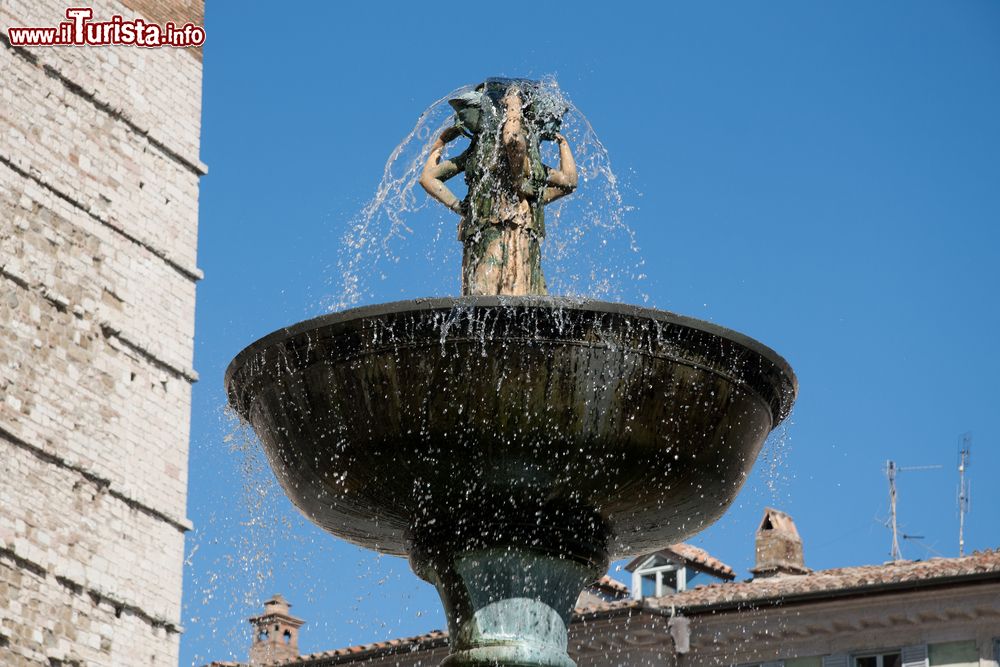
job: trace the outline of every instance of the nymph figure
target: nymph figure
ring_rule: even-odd
[[[545,235],[544,206],[572,192],[577,186],[577,169],[568,142],[557,130],[566,107],[551,94],[546,95],[532,82],[491,79],[449,103],[456,109],[455,125],[441,133],[433,145],[419,181],[430,196],[461,216],[458,237],[463,244],[462,295],[543,295],[547,293],[541,265],[541,241]],[[543,140],[555,140],[559,148],[559,168],[554,169],[542,163],[540,145]],[[472,139],[469,147],[455,158],[443,160],[441,156],[446,145],[463,134]],[[463,171],[468,189],[465,200],[459,200],[444,183]]]

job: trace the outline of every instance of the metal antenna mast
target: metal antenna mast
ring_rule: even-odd
[[[967,432],[962,437],[959,454],[959,494],[958,498],[959,512],[959,557],[964,556],[964,526],[965,516],[969,509],[970,493],[969,482],[965,475],[969,464],[972,438],[971,433]]]
[[[891,556],[892,561],[901,560],[901,554],[898,539],[897,516],[896,506],[897,502],[897,496],[895,479],[896,479],[897,468],[894,461],[888,460],[886,463],[886,474],[889,485],[890,517],[892,535]]]
[[[899,536],[897,520],[897,499],[896,476],[899,472],[935,469],[941,468],[941,465],[934,465],[901,467],[891,460],[887,460],[885,471],[889,486],[890,517],[889,523],[892,533],[891,558],[894,561],[902,560],[902,557],[899,545]]]

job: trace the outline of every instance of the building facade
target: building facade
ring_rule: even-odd
[[[194,322],[199,177],[206,171],[199,158],[202,56],[198,48],[18,47],[11,44],[9,27],[58,26],[72,4],[50,0],[4,0],[0,7],[0,457],[0,665],[176,665],[178,661],[184,532],[188,530],[186,498]],[[203,23],[203,0],[107,0],[94,7],[94,21],[137,17],[160,24]]]
[[[681,544],[634,560],[627,566],[633,576],[633,590],[606,578],[592,585],[580,598],[569,631],[569,653],[579,667],[997,667],[1000,654],[1000,549],[960,558],[943,558],[814,571],[805,566],[801,539],[790,516],[768,508],[756,532],[754,578],[736,583],[731,568],[697,548]],[[424,635],[276,659],[251,652],[249,666],[278,665],[285,667],[329,667],[355,664],[370,667],[436,667],[448,655],[448,633],[436,631]],[[244,663],[212,663],[218,667],[242,667]]]

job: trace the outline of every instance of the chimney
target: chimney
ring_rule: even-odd
[[[803,549],[802,542],[792,518],[784,512],[771,508],[766,508],[762,521],[757,530],[755,542],[756,560],[755,566],[749,571],[754,574],[754,578],[763,578],[779,575],[798,575],[807,574],[811,572],[804,564]]]
[[[249,661],[251,666],[280,664],[291,661],[299,656],[298,643],[298,630],[305,622],[289,614],[290,605],[280,594],[276,594],[264,603],[264,614],[247,619],[254,628],[254,635],[250,651]]]

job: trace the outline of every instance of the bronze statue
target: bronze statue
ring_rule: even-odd
[[[456,109],[455,125],[442,132],[432,147],[419,182],[429,195],[460,215],[458,238],[463,244],[462,295],[543,295],[547,292],[541,265],[540,243],[545,234],[543,209],[545,205],[572,192],[578,183],[576,165],[567,141],[558,131],[566,106],[560,99],[534,82],[490,78],[474,90],[448,102]],[[540,147],[543,140],[555,140],[559,147],[559,169],[554,169],[542,163]],[[469,147],[454,159],[442,160],[443,147],[464,133],[471,141]],[[444,182],[464,171],[469,193],[460,202]]]

